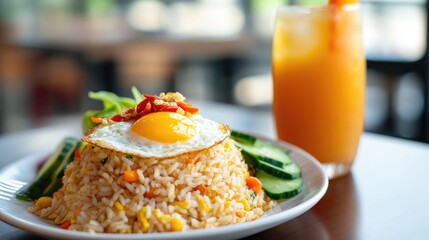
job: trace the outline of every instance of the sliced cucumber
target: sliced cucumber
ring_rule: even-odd
[[[303,178],[298,178],[287,180],[275,177],[265,172],[265,171],[260,170],[256,172],[256,176],[261,182],[264,190],[267,195],[272,199],[279,199],[290,198],[295,196],[301,192],[303,188]]]
[[[254,144],[253,147],[259,150],[260,153],[266,157],[282,162],[284,164],[288,164],[292,162],[292,161],[287,152],[283,149],[279,147],[261,140],[257,140]]]
[[[240,143],[242,143],[248,145],[253,145],[257,139],[256,137],[243,133],[232,130],[231,133],[231,138],[236,141]]]
[[[303,182],[301,169],[289,156],[289,152],[267,141],[260,140],[250,135],[242,133],[236,131],[232,131],[231,138],[236,141],[236,146],[241,149],[241,152],[247,164],[252,165],[256,170],[256,176],[262,183],[265,193],[272,199],[277,199],[290,198],[295,196],[301,192],[303,188]]]
[[[250,154],[254,156],[260,156],[264,158],[269,158],[266,162],[271,162],[275,165],[281,167],[281,164],[288,164],[292,162],[292,161],[285,150],[275,145],[265,141],[260,140],[252,136],[242,133],[236,131],[232,131],[231,138],[236,141],[236,145],[246,151]]]
[[[285,165],[284,164],[281,168],[273,165],[266,162],[260,161],[258,167],[260,169],[276,177],[284,179],[292,179],[301,177],[301,170],[297,164],[296,163],[292,163]]]
[[[271,154],[267,149],[263,150],[260,149],[256,147],[243,144],[236,142],[236,146],[242,149],[242,153],[246,153],[251,156],[252,156],[257,159],[257,160],[266,162],[278,167],[282,167],[284,164],[288,164],[292,162],[292,160],[285,153],[285,156],[274,156],[274,154]]]
[[[254,167],[255,168],[257,168],[259,164],[259,162],[256,157],[257,156],[255,156],[251,154],[246,151],[242,150],[242,154],[244,159],[246,163]]]
[[[262,145],[262,150],[258,147],[246,145],[241,143],[236,143],[237,147],[241,148],[243,156],[246,162],[251,165],[255,168],[261,169],[277,177],[285,179],[291,179],[296,178],[301,176],[301,170],[297,164],[290,159],[286,152],[278,147],[268,143],[257,143],[262,141],[258,140],[254,143],[261,147]]]
[[[67,136],[60,144],[46,162],[38,173],[35,181],[30,185],[26,188],[20,191],[16,196],[17,198],[22,200],[31,201],[43,196],[50,196],[62,186],[62,182],[61,180],[64,173],[65,169],[72,160],[73,162],[75,150],[79,148],[81,144],[80,140],[68,137]]]

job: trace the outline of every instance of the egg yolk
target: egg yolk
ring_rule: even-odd
[[[151,113],[144,116],[139,119],[131,126],[131,130],[138,135],[157,142],[166,143],[184,142],[192,138],[196,135],[196,125],[194,121],[187,117],[183,115],[177,113],[169,112],[154,112],[156,113]]]

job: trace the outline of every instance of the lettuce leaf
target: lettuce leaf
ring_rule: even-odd
[[[143,96],[136,87],[132,87],[131,89],[134,99],[126,97],[120,97],[114,93],[106,91],[93,92],[89,92],[89,98],[103,102],[103,109],[99,110],[92,110],[86,111],[83,117],[82,122],[82,129],[83,133],[94,127],[98,125],[97,123],[93,123],[91,119],[92,117],[103,118],[108,118],[120,113],[125,110],[129,108],[135,107],[136,104],[143,100]]]

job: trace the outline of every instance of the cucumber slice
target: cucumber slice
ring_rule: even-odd
[[[253,145],[256,141],[258,139],[253,136],[243,133],[232,130],[231,133],[231,138],[237,142],[248,145]]]
[[[259,166],[259,162],[255,156],[251,154],[246,151],[242,150],[242,154],[244,159],[246,163],[254,167],[255,168],[257,168]]]
[[[262,151],[258,148],[251,146],[245,145],[240,143],[236,143],[236,146],[242,149],[242,155],[246,154],[251,157],[255,158],[260,161],[263,161],[273,165],[281,168],[284,164],[288,164],[292,162],[292,161],[286,154],[286,158],[284,158],[280,157],[277,158],[268,151]],[[251,163],[255,161],[251,161],[250,165],[251,164],[254,165]],[[277,159],[279,158],[282,160]]]
[[[47,195],[50,196],[60,188],[62,187],[62,178],[64,175],[65,170],[68,165],[74,160],[75,156],[75,150],[79,150],[81,145],[81,141],[78,141],[73,150],[74,151],[69,151],[64,160],[52,174],[51,177],[52,180],[50,184],[44,189],[43,194],[43,195]]]
[[[303,187],[303,178],[297,178],[290,180],[286,180],[275,177],[269,174],[264,171],[258,170],[256,176],[261,182],[264,190],[267,195],[272,199],[278,200],[279,199],[289,198],[293,197],[297,195],[302,191]]]
[[[250,154],[254,156],[260,156],[266,159],[266,161],[279,167],[283,164],[288,164],[292,163],[292,161],[285,150],[275,145],[265,141],[260,140],[250,135],[235,131],[231,131],[231,138],[236,141],[236,145],[244,150]]]
[[[253,147],[257,149],[261,154],[262,155],[269,158],[274,159],[283,163],[283,164],[287,164],[292,163],[292,161],[287,152],[283,149],[273,144],[271,144],[267,142],[259,140],[258,140],[254,143]]]
[[[62,176],[64,175],[64,171],[67,166],[74,158],[74,153],[76,149],[79,149],[81,142],[77,139],[72,138],[68,137],[63,140],[46,162],[38,173],[35,181],[30,185],[24,189],[17,193],[16,198],[27,201],[31,201],[43,196],[50,196],[62,186]]]
[[[267,163],[268,162],[259,161],[259,163],[258,168],[276,177],[284,179],[292,179],[301,177],[301,170],[299,166],[295,163],[291,163],[286,165],[281,166],[283,167],[278,167],[274,165]]]

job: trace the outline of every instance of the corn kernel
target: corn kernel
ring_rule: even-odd
[[[143,216],[147,217],[146,216],[147,208],[146,207],[142,207],[140,211],[138,212],[144,215]]]
[[[212,209],[208,207],[208,206],[202,197],[198,197],[197,200],[198,203],[201,209],[203,209],[206,213],[207,211],[207,213],[211,211]]]
[[[82,174],[86,174],[87,170],[86,168],[82,168],[81,171]]]
[[[169,222],[170,222],[171,218],[169,215],[162,213],[159,209],[155,209],[154,212],[155,217],[163,224],[165,225],[166,224]]]
[[[75,224],[77,221],[75,217],[72,217],[70,220],[71,224]]]
[[[146,207],[142,207],[142,209],[138,212],[137,216],[138,220],[140,223],[141,230],[145,233],[148,232],[149,228],[150,228],[150,224],[147,218],[146,217]]]
[[[226,209],[231,205],[231,201],[230,200],[226,200],[224,205],[224,209]]]
[[[141,228],[144,233],[148,232],[149,228],[150,228],[150,224],[147,218],[143,218],[142,222],[141,223]]]
[[[122,211],[124,209],[122,204],[118,201],[115,201],[114,204],[115,208],[120,211]]]
[[[51,206],[52,202],[52,198],[50,197],[42,197],[38,199],[35,204],[37,206],[44,208]]]
[[[244,208],[245,211],[249,211],[250,210],[250,206],[247,200],[243,199],[239,202],[241,202],[243,204]]]
[[[174,231],[182,231],[183,229],[183,224],[180,219],[179,219],[176,217],[172,217],[171,220],[170,225],[171,223],[171,230]]]
[[[160,218],[163,214],[159,209],[155,209],[154,212],[153,212],[156,218]]]
[[[231,151],[232,147],[231,149],[231,146],[229,142],[226,142],[225,146],[224,144],[224,148],[225,152],[227,152]]]
[[[187,201],[175,201],[177,202],[173,202],[172,205],[177,206],[184,209],[189,209],[190,205],[191,204]]]

